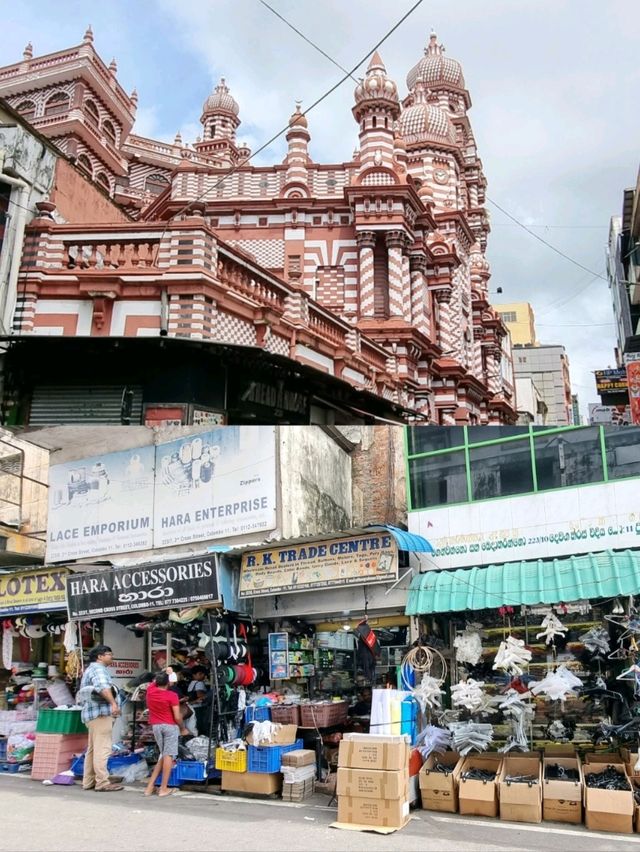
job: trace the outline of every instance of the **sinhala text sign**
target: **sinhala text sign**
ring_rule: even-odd
[[[379,582],[389,582],[398,578],[398,555],[396,543],[391,535],[374,533],[365,536],[308,543],[246,553],[242,557],[239,597],[246,598],[323,588]]]
[[[130,568],[70,575],[67,579],[67,603],[70,619],[78,618],[105,617],[127,612],[195,606],[205,604],[217,603],[219,599],[214,556],[189,558],[167,562],[142,565]]]

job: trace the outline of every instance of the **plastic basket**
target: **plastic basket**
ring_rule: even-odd
[[[330,727],[346,721],[348,716],[348,702],[343,701],[339,702],[327,702],[315,704],[304,704],[300,706],[301,721],[300,723],[301,727]]]
[[[232,752],[220,747],[216,749],[215,762],[216,769],[226,771],[243,773],[247,771],[247,750],[237,750]]]
[[[135,764],[142,759],[142,755],[136,753],[128,755],[116,755],[108,758],[107,767],[109,774],[117,775],[119,770],[123,770],[126,766]],[[84,771],[84,754],[75,757],[72,761],[70,768],[74,775],[81,777]]]
[[[298,726],[300,725],[300,705],[294,704],[289,705],[281,704],[272,706],[271,711],[271,715],[273,723],[286,724],[294,724]]]
[[[274,773],[280,771],[282,755],[290,751],[303,748],[303,740],[301,738],[292,744],[279,746],[249,746],[248,755],[248,771],[260,773]]]
[[[270,705],[261,706],[249,705],[245,709],[245,723],[267,721],[271,720],[272,709]]]
[[[215,777],[217,773],[212,766],[207,774],[206,761],[194,761],[178,760],[172,769],[167,786],[177,787],[184,783],[203,782],[208,778]],[[155,783],[157,787],[161,784],[161,775],[159,775]]]
[[[38,713],[36,729],[36,733],[73,734],[87,733],[87,728],[81,720],[81,710],[61,710],[41,709]]]
[[[7,756],[7,738],[0,738],[0,762],[6,760]]]

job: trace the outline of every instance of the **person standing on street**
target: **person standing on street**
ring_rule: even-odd
[[[89,732],[88,746],[84,761],[83,789],[104,792],[118,791],[123,789],[122,785],[110,783],[107,762],[112,750],[112,728],[114,719],[119,716],[121,712],[117,702],[117,691],[113,685],[111,675],[108,669],[112,661],[112,649],[105,645],[98,645],[89,651],[89,665],[82,678],[78,698],[82,703],[81,717]]]
[[[169,688],[170,677],[173,673],[171,667],[157,674],[147,690],[146,697],[149,719],[159,751],[159,758],[149,779],[144,796],[152,796],[157,778],[162,773],[158,797],[165,797],[171,794],[168,784],[174,760],[178,755],[179,733],[185,734],[189,733],[183,725],[179,696]]]

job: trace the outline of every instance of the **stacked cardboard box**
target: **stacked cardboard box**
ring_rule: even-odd
[[[366,828],[373,826],[395,829],[402,828],[409,820],[409,763],[411,750],[408,736],[403,735],[391,736],[363,734],[346,734],[340,744],[337,783],[338,807],[338,823],[345,823]]]
[[[585,823],[588,829],[599,831],[606,831],[622,833],[632,833],[634,826],[635,807],[631,782],[628,777],[626,766],[619,755],[611,762],[602,759],[604,755],[587,754],[583,768],[584,790]],[[615,790],[599,789],[588,786],[587,782],[589,774],[602,772],[610,767],[626,776],[629,790]]]
[[[301,801],[313,795],[315,789],[316,767],[316,756],[314,750],[297,749],[283,755],[281,765],[284,780],[282,792],[283,799],[289,801]]]
[[[455,813],[458,809],[458,796],[459,770],[462,764],[459,753],[454,751],[449,751],[442,753],[431,753],[420,770],[419,779],[422,804],[423,809]],[[448,767],[446,772],[436,771],[435,766]]]
[[[543,816],[545,820],[574,823],[582,823],[582,816],[583,782],[581,762],[577,756],[570,757],[564,756],[555,757],[554,752],[545,750],[545,756],[542,769],[543,785]],[[549,767],[557,767],[576,772],[578,780],[568,781],[547,777]]]

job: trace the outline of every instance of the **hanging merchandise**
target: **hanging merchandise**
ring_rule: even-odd
[[[514,689],[509,689],[499,707],[510,724],[512,732],[504,746],[497,750],[504,753],[513,750],[529,751],[528,731],[535,715],[535,708],[530,701],[523,700],[531,696],[529,692],[523,694]]]
[[[449,750],[451,747],[452,736],[450,731],[446,728],[437,727],[432,725],[427,725],[423,731],[418,736],[416,743],[423,758],[425,760],[433,753],[443,753]]]
[[[429,675],[424,674],[419,685],[413,690],[413,694],[418,702],[423,713],[425,713],[429,710],[436,710],[438,711],[442,709],[442,696],[446,693],[441,688],[441,682]]]
[[[11,670],[12,666],[13,642],[13,635],[14,637],[12,622],[6,619],[3,623],[2,650],[2,659],[3,667],[8,670]]]
[[[467,664],[471,666],[475,666],[480,662],[482,655],[482,644],[480,632],[481,627],[481,623],[467,623],[465,630],[456,637],[453,644],[456,651],[456,659],[458,663]]]
[[[560,621],[552,610],[548,611],[540,626],[542,628],[540,632],[536,634],[536,638],[540,638],[545,637],[545,643],[548,645],[554,644],[556,636],[566,637],[567,629]]]
[[[604,658],[610,651],[609,635],[606,629],[600,626],[593,627],[579,637],[579,641],[583,643],[586,649],[595,657],[599,657]]]
[[[568,669],[564,665],[560,665],[556,671],[548,673],[544,679],[538,682],[532,682],[529,684],[531,692],[535,695],[543,694],[550,700],[564,700],[569,694],[576,695],[578,691],[582,686],[582,681],[578,678]]]
[[[451,687],[451,701],[453,706],[463,708],[467,710],[472,714],[476,714],[487,715],[496,711],[492,705],[492,698],[484,691],[485,683],[482,681],[477,681],[472,678],[465,680]]]
[[[493,670],[501,670],[513,675],[520,676],[524,674],[524,669],[531,660],[532,654],[530,650],[526,648],[524,640],[514,638],[510,634],[506,639],[501,642],[493,664]]]
[[[363,619],[355,628],[354,632],[358,638],[357,653],[357,659],[359,667],[361,667],[364,675],[367,680],[372,684],[375,678],[376,663],[380,656],[381,652],[381,648],[375,633],[369,626],[366,614]]]
[[[452,748],[462,756],[465,756],[472,751],[486,751],[493,740],[493,729],[492,724],[471,722],[455,722],[448,725],[452,733]]]

